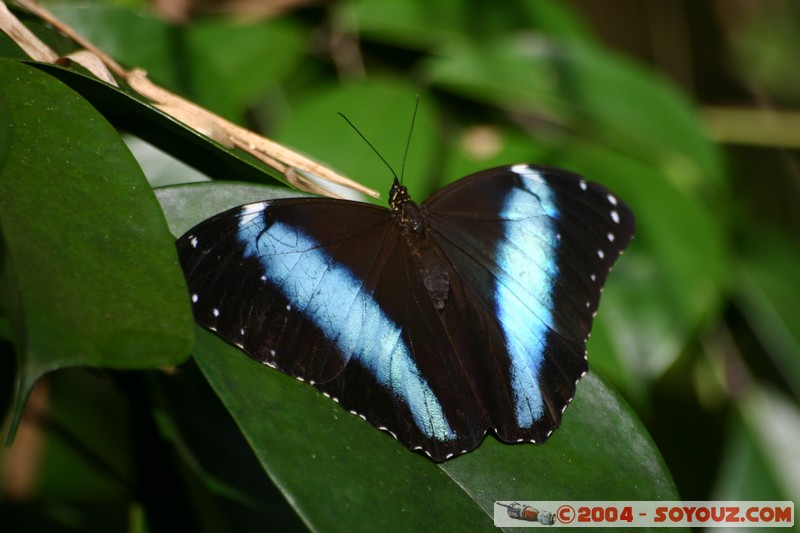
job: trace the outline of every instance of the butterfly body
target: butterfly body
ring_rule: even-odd
[[[562,413],[574,395],[577,382],[586,371],[585,344],[607,272],[632,237],[635,225],[630,210],[604,189],[564,170],[524,165],[482,171],[445,187],[418,206],[397,182],[390,191],[390,210],[357,202],[316,198],[274,200],[235,208],[199,224],[178,241],[179,254],[192,297],[196,320],[261,362],[309,382],[353,412],[437,461],[475,448],[490,428],[505,442],[543,442],[561,422]]]

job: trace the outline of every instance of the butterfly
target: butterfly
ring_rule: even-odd
[[[387,208],[352,201],[310,197],[270,200],[237,207],[201,222],[177,241],[179,257],[187,281],[196,321],[260,362],[311,384],[349,410],[438,462],[476,448],[490,429],[504,442],[544,442],[561,423],[564,410],[574,397],[578,380],[587,372],[586,346],[606,276],[635,233],[635,219],[629,208],[608,190],[564,169],[520,164],[481,171],[446,186],[418,205],[395,177]]]

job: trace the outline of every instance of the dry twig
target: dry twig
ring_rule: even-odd
[[[114,75],[123,80],[135,91],[151,102],[153,106],[189,127],[231,149],[237,148],[247,152],[285,176],[290,183],[303,190],[328,196],[339,196],[305,177],[310,175],[335,184],[343,186],[373,197],[379,197],[378,193],[355,182],[273,141],[235,124],[194,103],[187,100],[153,83],[143,69],[126,70],[113,59],[43,7],[31,0],[14,0],[18,4],[74,41],[84,50],[68,57],[86,68],[101,80],[116,85]],[[56,64],[61,58],[24,26],[8,9],[4,2],[0,0],[0,30],[8,34],[33,60]]]

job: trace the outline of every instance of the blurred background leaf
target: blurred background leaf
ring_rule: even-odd
[[[608,186],[631,206],[638,218],[638,236],[609,279],[589,347],[592,369],[605,377],[628,401],[649,430],[684,500],[749,499],[800,500],[797,459],[790,446],[800,438],[800,306],[797,301],[800,260],[800,178],[796,126],[800,87],[795,66],[800,30],[795,2],[739,3],[682,0],[524,1],[500,5],[459,0],[354,0],[312,5],[302,2],[224,2],[160,0],[148,4],[134,0],[58,5],[55,12],[127,66],[145,67],[155,80],[225,116],[271,136],[386,194],[391,173],[336,113],[346,114],[399,173],[416,95],[420,94],[420,110],[405,169],[406,180],[416,200],[447,183],[482,168],[523,161],[567,167]],[[37,517],[36,525],[70,524],[73,530],[108,530],[124,520],[133,531],[154,509],[141,490],[150,467],[164,473],[163,500],[221,531],[255,528],[270,516],[289,529],[317,528],[263,471],[264,459],[203,375],[191,362],[175,372],[129,376],[107,371],[88,377],[78,371],[53,375],[43,389],[43,406],[26,429],[38,429],[41,446],[28,462],[16,459],[17,445],[4,452],[3,464],[32,464],[25,478],[3,475],[3,494],[22,503],[0,505],[1,516]],[[250,165],[238,166],[210,142],[188,143],[185,132],[169,131],[150,140],[160,150],[182,158],[215,179],[263,180]],[[196,181],[199,177],[136,139],[129,142],[152,184]],[[180,187],[164,193],[177,202],[230,206],[240,185],[220,184],[195,197]],[[0,320],[1,376],[15,372],[8,310]],[[113,123],[137,135],[164,127],[163,119],[124,104],[143,123]],[[24,22],[61,52],[72,44],[28,16]],[[95,427],[106,416],[129,428],[105,436]],[[208,419],[196,421],[186,395],[200,399]],[[0,55],[20,59],[19,49],[0,35]],[[0,162],[7,157],[8,136],[0,123]],[[82,474],[84,481],[67,497],[61,489]],[[1,396],[9,399],[13,380],[3,378]],[[141,461],[142,441],[158,460]],[[170,134],[186,148],[170,150]],[[192,161],[192,152],[213,163]],[[203,448],[214,442],[224,453]]]

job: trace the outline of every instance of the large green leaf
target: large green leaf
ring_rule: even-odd
[[[509,33],[512,29],[529,29],[535,26],[537,30],[577,39],[588,39],[589,32],[580,19],[572,14],[564,3],[547,0],[507,3],[499,10],[495,4],[471,2],[467,0],[440,0],[433,2],[422,0],[395,0],[391,2],[378,2],[363,0],[352,3],[352,11],[344,23],[354,23],[353,28],[368,38],[412,48],[426,49],[468,35],[477,42],[483,42],[488,38]]]
[[[306,384],[262,366],[208,332],[199,331],[196,356],[197,362],[244,434],[268,474],[307,523],[315,530],[352,530],[367,521],[380,530],[405,531],[412,527],[482,530],[491,530],[493,501],[504,499],[556,500],[561,499],[596,499],[598,486],[603,486],[603,497],[612,500],[639,499],[677,499],[676,490],[657,450],[626,404],[593,374],[584,378],[575,401],[566,414],[564,425],[544,446],[506,445],[489,436],[477,450],[441,465],[409,451],[391,437],[350,414]],[[391,506],[375,506],[376,501],[392,501]],[[351,512],[336,514],[343,507]]]
[[[186,36],[189,64],[196,66],[190,73],[192,80],[191,94],[197,94],[197,103],[240,123],[254,100],[276,86],[293,70],[306,51],[306,35],[288,19],[276,19],[247,23],[218,19],[199,21],[188,28]],[[236,83],[219,83],[219,80],[236,80]]]
[[[598,315],[595,331],[609,335],[609,342],[617,347],[619,373],[612,373],[606,361],[599,362],[599,368],[610,378],[626,374],[622,381],[613,380],[618,386],[643,387],[645,380],[656,378],[674,362],[699,329],[716,318],[730,280],[728,252],[725,239],[725,219],[700,200],[697,195],[678,186],[661,169],[628,154],[607,150],[590,143],[575,141],[570,149],[551,156],[549,162],[578,172],[607,186],[629,205],[636,215],[637,235],[609,278]],[[605,318],[616,314],[617,320],[610,324]]]
[[[114,129],[84,100],[57,80],[29,66],[0,59],[0,224],[3,263],[0,293],[4,313],[9,317],[19,357],[18,412],[34,381],[44,373],[62,367],[84,365],[124,368],[138,368],[177,364],[188,356],[192,339],[190,310],[172,239],[159,206],[137,164]]]
[[[557,39],[529,33],[519,33],[485,42],[454,41],[426,63],[426,71],[432,82],[438,86],[515,113],[528,113],[559,124],[579,136],[661,166],[679,186],[691,188],[702,187],[707,179],[718,180],[721,175],[719,155],[701,132],[697,119],[687,102],[667,84],[654,78],[652,74],[601,49],[572,40]]]
[[[195,356],[199,366],[245,436],[266,471],[312,530],[352,530],[367,522],[376,529],[398,531],[414,528],[457,530],[491,530],[493,501],[503,499],[595,499],[597,487],[602,485],[604,499],[677,499],[676,491],[659,453],[627,404],[591,372],[580,384],[577,397],[565,416],[564,424],[544,446],[506,445],[489,436],[477,450],[440,465],[409,451],[389,436],[348,413],[308,385],[258,364],[211,333],[199,330]],[[210,183],[168,188],[158,192],[177,236],[214,212],[233,205],[272,197],[270,188],[248,186],[237,193],[235,184],[225,184],[221,193],[214,193],[217,184]],[[205,194],[211,199],[207,204],[192,200]],[[278,198],[286,195],[285,190],[277,189]],[[393,502],[384,507],[375,502]]]

